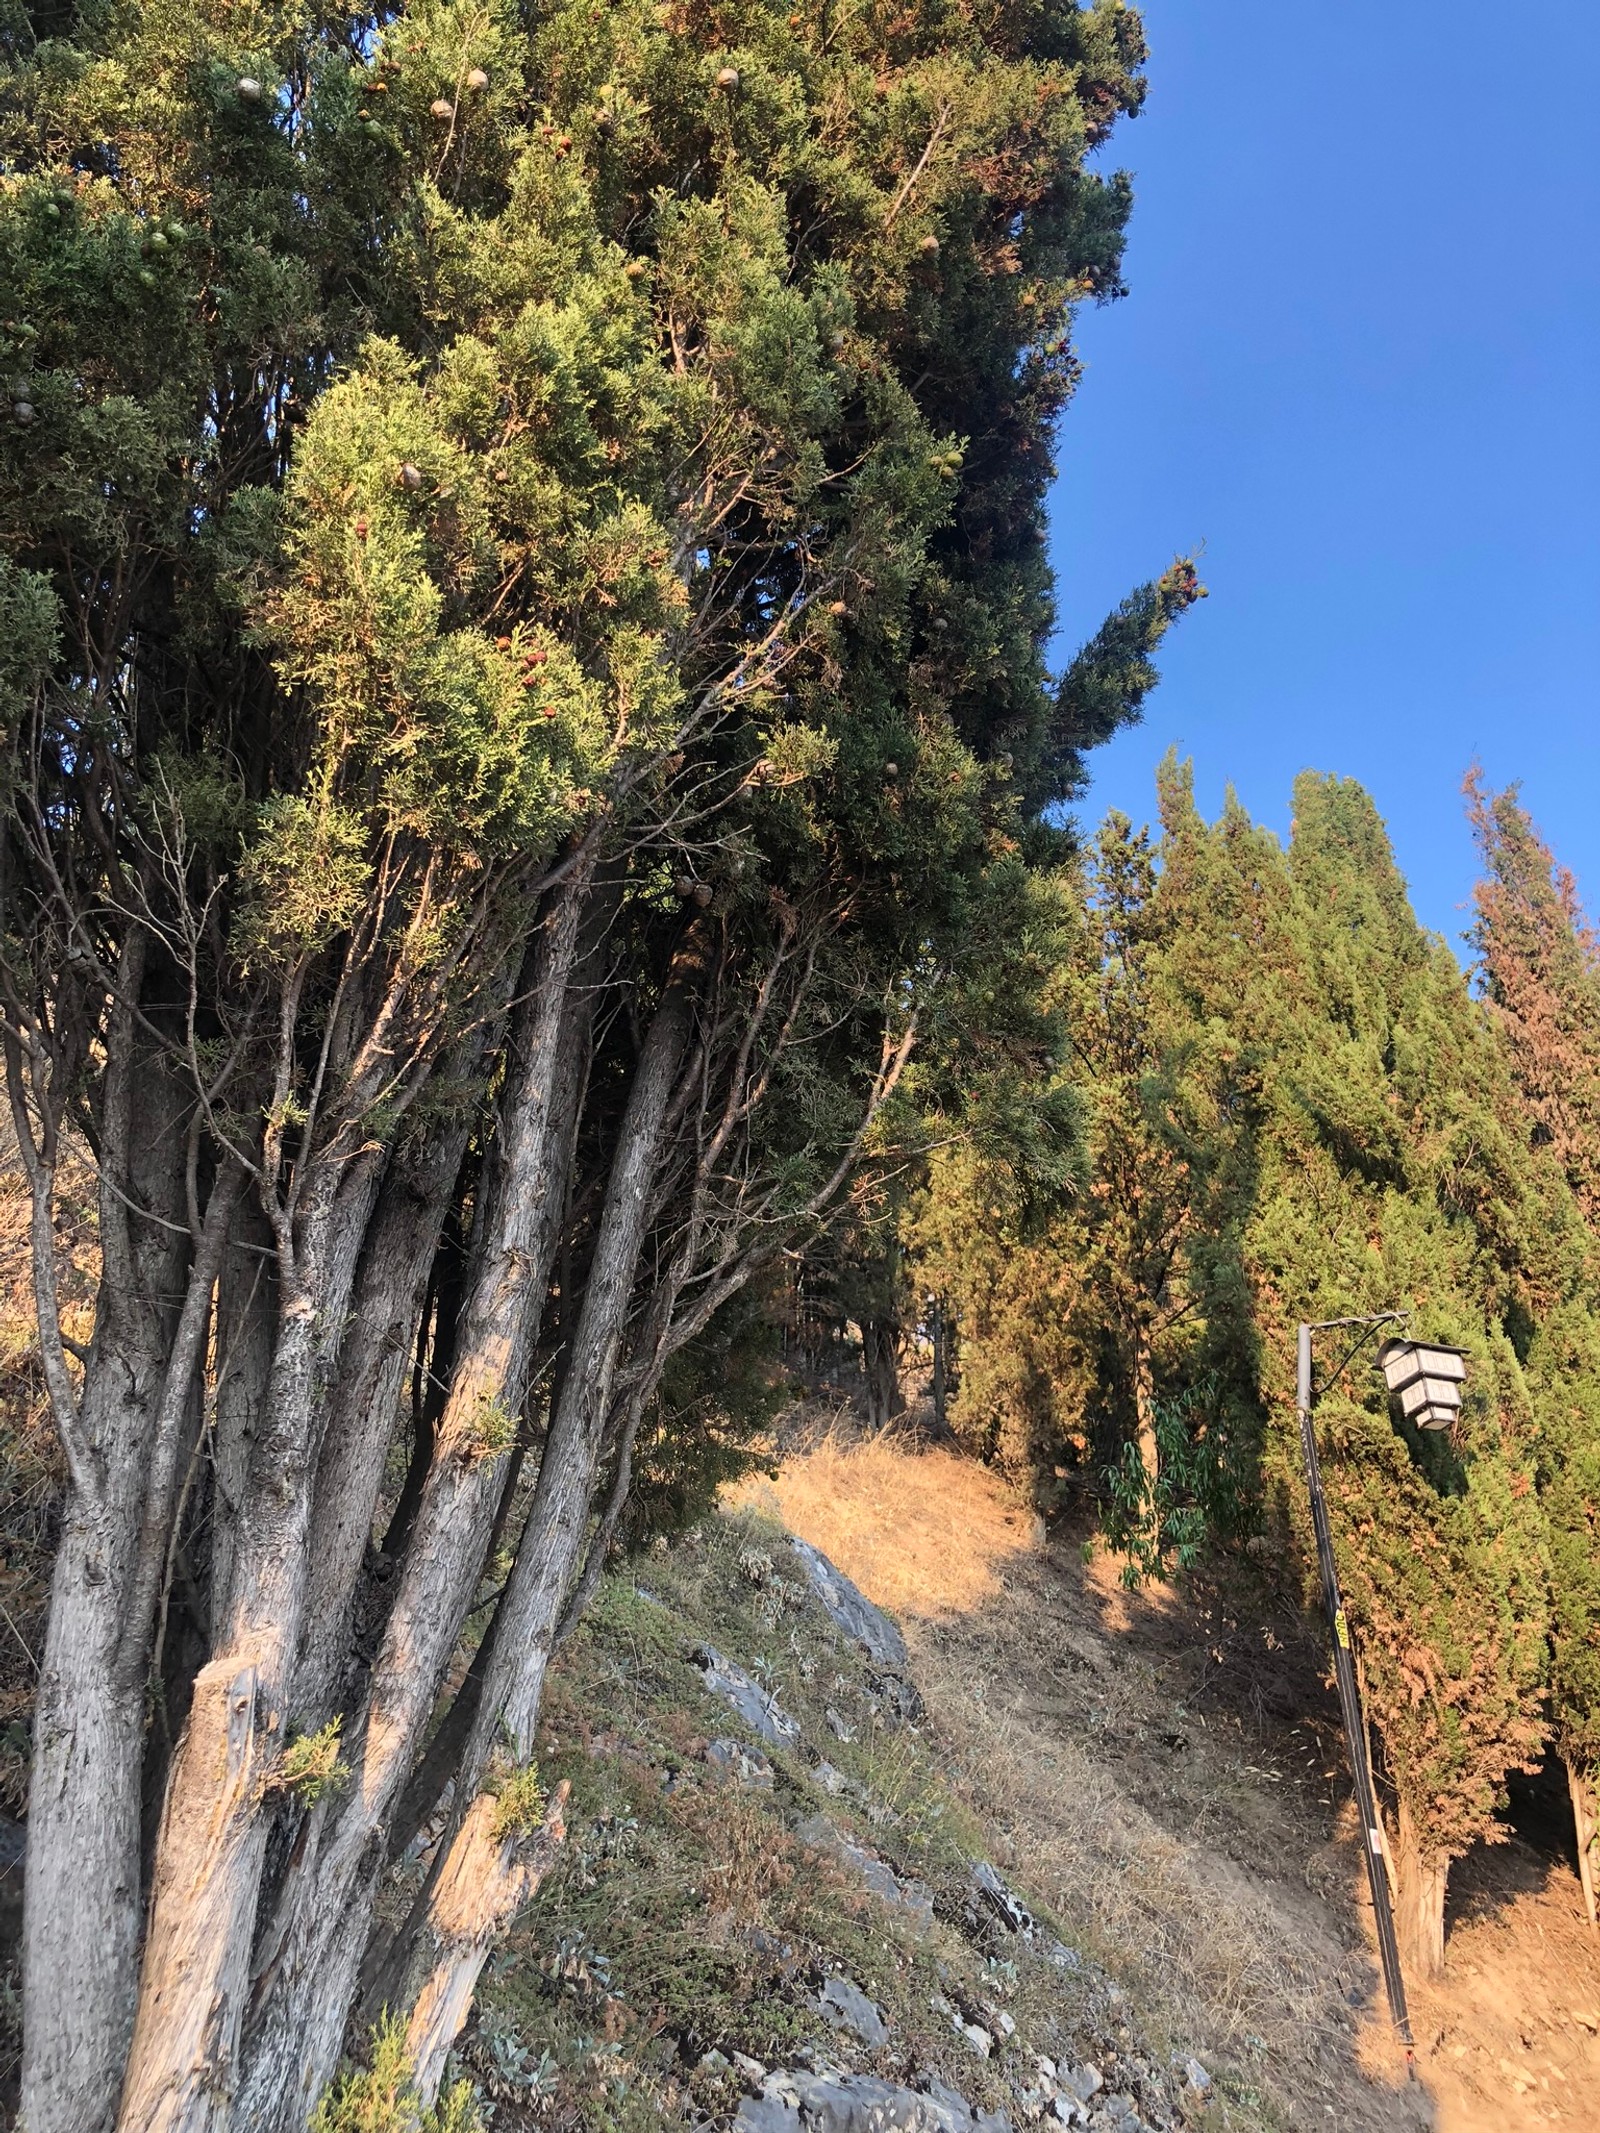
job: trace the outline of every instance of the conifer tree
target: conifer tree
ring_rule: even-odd
[[[635,1445],[666,1371],[783,1243],[830,1217],[952,969],[1006,933],[1029,816],[1070,791],[1079,755],[1147,684],[1149,647],[1194,591],[1181,572],[1138,596],[1058,687],[1044,665],[1051,612],[1040,525],[1053,422],[1073,387],[1072,306],[1115,291],[1128,188],[1084,163],[1142,92],[1139,19],[1118,0],[833,11],[776,0],[562,0],[528,18],[494,0],[419,0],[398,12],[151,4],[6,13],[0,232],[0,709],[7,718],[3,1033],[12,1109],[32,1191],[42,1352],[66,1479],[28,1818],[24,2106],[32,2131],[303,2126],[362,2001],[400,2008],[418,2095],[429,2098],[495,1932],[531,1888],[559,1828],[520,1819],[549,1652],[623,1512]],[[61,1335],[49,1251],[56,1164],[72,1132],[98,1161],[103,1285],[87,1351]],[[454,1783],[435,1873],[402,1933],[371,1938],[387,1858]],[[468,1679],[423,1753],[436,1698],[492,1554],[513,1559]],[[412,1469],[397,1501],[383,1490],[392,1450]]]
[[[1527,1115],[1531,1136],[1559,1161],[1590,1229],[1592,1256],[1600,1237],[1600,956],[1571,874],[1555,862],[1513,790],[1491,795],[1476,773],[1468,781],[1469,811],[1487,872],[1476,888],[1475,944],[1485,1002],[1503,1037],[1512,1076]],[[1592,1923],[1596,1920],[1600,1862],[1600,1421],[1592,1391],[1598,1382],[1595,1305],[1567,1310],[1547,1331],[1552,1348],[1564,1352],[1560,1388],[1548,1404],[1541,1450],[1540,1486],[1549,1526],[1552,1573],[1552,1706],[1557,1740],[1568,1770],[1585,1897]]]
[[[1318,1413],[1342,1584],[1362,1663],[1369,1713],[1397,1808],[1398,1917],[1410,1966],[1426,1974],[1442,1962],[1445,1883],[1450,1858],[1494,1835],[1507,1772],[1532,1765],[1541,1742],[1548,1620],[1547,1556],[1535,1481],[1542,1317],[1572,1293],[1574,1224],[1557,1176],[1527,1159],[1501,1055],[1447,949],[1417,927],[1371,800],[1349,782],[1305,776],[1297,782],[1289,865],[1291,947],[1301,968],[1300,998],[1276,1031],[1273,1114],[1247,1252],[1261,1338],[1266,1480],[1311,1562],[1292,1400],[1293,1321],[1408,1307],[1415,1336],[1441,1338],[1468,1351],[1470,1389],[1461,1427],[1443,1444],[1394,1421],[1372,1370],[1330,1389]]]
[[[1549,1693],[1565,1751],[1592,1770],[1594,1349],[1592,1249],[1554,1146],[1529,1130],[1506,1045],[1443,944],[1417,926],[1372,802],[1356,785],[1307,775],[1296,784],[1294,837],[1286,852],[1231,799],[1214,825],[1198,816],[1187,772],[1168,762],[1161,775],[1162,840],[1149,852],[1117,821],[1107,827],[1057,989],[1075,999],[1091,1170],[1030,1249],[1010,1249],[1000,1166],[944,1157],[956,1210],[919,1218],[932,1250],[971,1265],[963,1355],[968,1426],[988,1409],[1048,1488],[1102,1386],[1124,1389],[1104,1432],[1121,1459],[1102,1492],[1105,1527],[1140,1575],[1260,1523],[1317,1589],[1293,1392],[1296,1323],[1404,1307],[1417,1334],[1463,1347],[1471,1371],[1464,1419],[1445,1442],[1395,1418],[1367,1357],[1323,1393],[1318,1416],[1339,1567],[1391,1808],[1406,1957],[1421,1972],[1441,1961],[1448,1862],[1498,1833],[1506,1775],[1537,1760]],[[1156,1485],[1137,1485],[1139,1407],[1117,1347],[1131,1298],[1150,1311]],[[1172,1241],[1159,1288],[1149,1277],[1151,1237]]]
[[[1492,795],[1476,771],[1467,780],[1469,815],[1486,871],[1475,890],[1476,919],[1471,938],[1479,956],[1483,994],[1507,1038],[1513,1075],[1538,1135],[1554,1149],[1590,1226],[1600,1226],[1600,945],[1582,911],[1575,881],[1539,837],[1514,788]]]

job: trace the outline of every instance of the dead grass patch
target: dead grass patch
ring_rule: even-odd
[[[1328,1899],[1302,1883],[1295,1864],[1333,1834],[1295,1822],[1308,1803],[1250,1774],[1270,1753],[1228,1713],[1184,1705],[1215,1639],[1209,1618],[1179,1586],[1123,1592],[1114,1562],[1059,1541],[1047,1552],[1033,1544],[1030,1515],[997,1477],[972,1462],[890,1434],[855,1443],[837,1429],[792,1453],[774,1482],[744,1485],[742,1500],[780,1516],[906,1624],[941,1766],[997,1859],[1082,1947],[1130,1986],[1145,2019],[1174,2046],[1198,2050],[1219,2074],[1219,2124],[1339,2124],[1344,2133],[1372,2133],[1410,2123],[1406,2102],[1384,2078],[1368,2079],[1356,2059],[1357,2005],[1371,1999],[1375,1976],[1348,1914],[1355,1852],[1338,1845],[1338,1887]]]
[[[827,1555],[873,1601],[903,1619],[934,1620],[971,1611],[1000,1596],[1005,1566],[1029,1555],[1035,1519],[988,1470],[950,1451],[921,1449],[912,1438],[890,1430],[868,1438],[853,1438],[837,1425],[783,1464],[776,1479],[748,1479],[729,1493],[728,1502],[772,1515]]]

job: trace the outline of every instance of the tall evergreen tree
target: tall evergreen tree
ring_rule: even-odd
[[[1485,1000],[1508,1038],[1513,1075],[1539,1135],[1555,1149],[1589,1224],[1600,1227],[1600,943],[1585,918],[1571,873],[1559,866],[1512,789],[1492,795],[1476,770],[1467,780],[1469,815],[1486,871],[1475,890],[1476,919],[1472,933]]]
[[[1596,1244],[1600,1244],[1600,953],[1570,873],[1557,864],[1513,790],[1491,795],[1476,772],[1468,782],[1469,813],[1487,872],[1475,891],[1477,916],[1473,934],[1484,998],[1503,1039],[1533,1137],[1561,1163]],[[1566,1349],[1565,1388],[1550,1404],[1541,1455],[1541,1491],[1549,1524],[1552,1567],[1552,1702],[1558,1742],[1568,1769],[1586,1901],[1593,1922],[1600,1882],[1600,1417],[1594,1406],[1597,1331],[1593,1310],[1569,1310],[1549,1334]]]
[[[950,971],[1005,933],[1028,819],[1073,787],[1079,755],[1147,685],[1150,645],[1195,591],[1181,570],[1139,596],[1057,685],[1041,509],[1078,301],[1115,292],[1128,188],[1084,163],[1142,94],[1139,21],[1119,0],[964,0],[941,10],[792,8],[788,0],[560,0],[527,16],[494,0],[417,0],[400,11],[150,3],[1,17],[0,706],[7,718],[3,1032],[13,1113],[32,1189],[42,1353],[67,1479],[34,1750],[26,1920],[24,2106],[32,2131],[303,2125],[363,1990],[407,2008],[407,2049],[429,2094],[487,1949],[545,1855],[521,1815],[544,1674],[596,1511],[609,1536],[662,1374],[786,1239],[829,1217]],[[103,1278],[91,1347],[61,1337],[49,1245],[61,1136],[80,1131],[98,1160]],[[454,1781],[438,1866],[403,1934],[369,1944],[388,1856]],[[491,1555],[513,1556],[476,1663],[425,1755],[428,1721]],[[383,1493],[392,1448],[412,1469],[397,1503]]]
[[[1113,821],[1083,907],[1082,962],[1062,964],[1080,1038],[1105,1033],[1085,1054],[1089,1183],[1031,1251],[1010,1251],[993,1177],[947,1158],[960,1212],[922,1217],[922,1230],[955,1273],[957,1236],[971,1267],[962,1358],[971,1420],[990,1407],[1036,1470],[1070,1458],[1089,1402],[1122,1385],[1105,1433],[1118,1458],[1102,1497],[1108,1532],[1141,1571],[1259,1520],[1317,1589],[1293,1392],[1296,1323],[1403,1307],[1417,1332],[1464,1347],[1471,1372],[1464,1420],[1446,1443],[1397,1422],[1367,1358],[1325,1392],[1318,1412],[1339,1567],[1390,1798],[1407,1956],[1422,1971],[1441,1961],[1446,1870],[1471,1843],[1497,1836],[1507,1774],[1537,1759],[1553,1686],[1559,1735],[1588,1770],[1592,1720],[1592,1478],[1595,1298],[1589,1241],[1553,1146],[1529,1132],[1507,1049],[1444,945],[1418,928],[1372,803],[1356,785],[1308,776],[1296,784],[1294,836],[1286,852],[1231,800],[1215,825],[1199,818],[1187,774],[1169,762],[1161,776],[1163,836],[1151,853]],[[1132,1306],[1147,1314],[1155,1461],[1140,1458],[1141,1400],[1118,1346]]]

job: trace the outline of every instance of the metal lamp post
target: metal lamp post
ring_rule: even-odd
[[[1410,2078],[1416,2078],[1414,2041],[1410,2024],[1349,1629],[1340,1594],[1314,1430],[1313,1338],[1317,1333],[1346,1329],[1358,1330],[1358,1339],[1328,1381],[1332,1384],[1376,1328],[1399,1322],[1405,1314],[1388,1312],[1376,1316],[1300,1324],[1297,1351],[1297,1404],[1324,1603],[1333,1634],[1336,1681],[1363,1831],[1363,1847],[1386,1991],[1394,2024],[1403,2044]],[[1398,1339],[1387,1342],[1377,1358],[1388,1387],[1410,1419],[1426,1429],[1447,1428],[1459,1413],[1466,1364],[1459,1352]]]

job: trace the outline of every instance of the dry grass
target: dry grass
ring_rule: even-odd
[[[1204,1666],[1206,1634],[1180,1592],[1123,1593],[1107,1563],[1057,1543],[1047,1556],[1035,1543],[1031,1516],[996,1477],[975,1463],[889,1434],[857,1442],[836,1429],[790,1456],[775,1482],[744,1484],[742,1499],[781,1518],[908,1625],[916,1672],[954,1785],[990,1835],[998,1862],[1056,1914],[1071,1935],[1133,1987],[1145,2018],[1172,2038],[1233,2065],[1233,2096],[1248,2107],[1254,2091],[1291,2126],[1338,2123],[1350,2133],[1374,2133],[1412,2123],[1405,2098],[1360,2070],[1349,1993],[1371,1994],[1371,1968],[1351,1929],[1348,1894],[1354,1853],[1341,1844],[1323,1859],[1325,1831],[1296,1822],[1305,1803],[1248,1774],[1267,1752],[1235,1719],[1184,1710],[1195,1649]],[[1314,1852],[1335,1891],[1330,1904],[1306,1885]]]
[[[730,1503],[770,1514],[820,1549],[876,1603],[905,1620],[929,1621],[966,1613],[1000,1596],[1005,1566],[1030,1553],[1035,1520],[983,1467],[948,1451],[920,1449],[912,1438],[890,1431],[859,1439],[837,1424],[781,1467],[776,1480],[752,1479],[731,1492]]]

